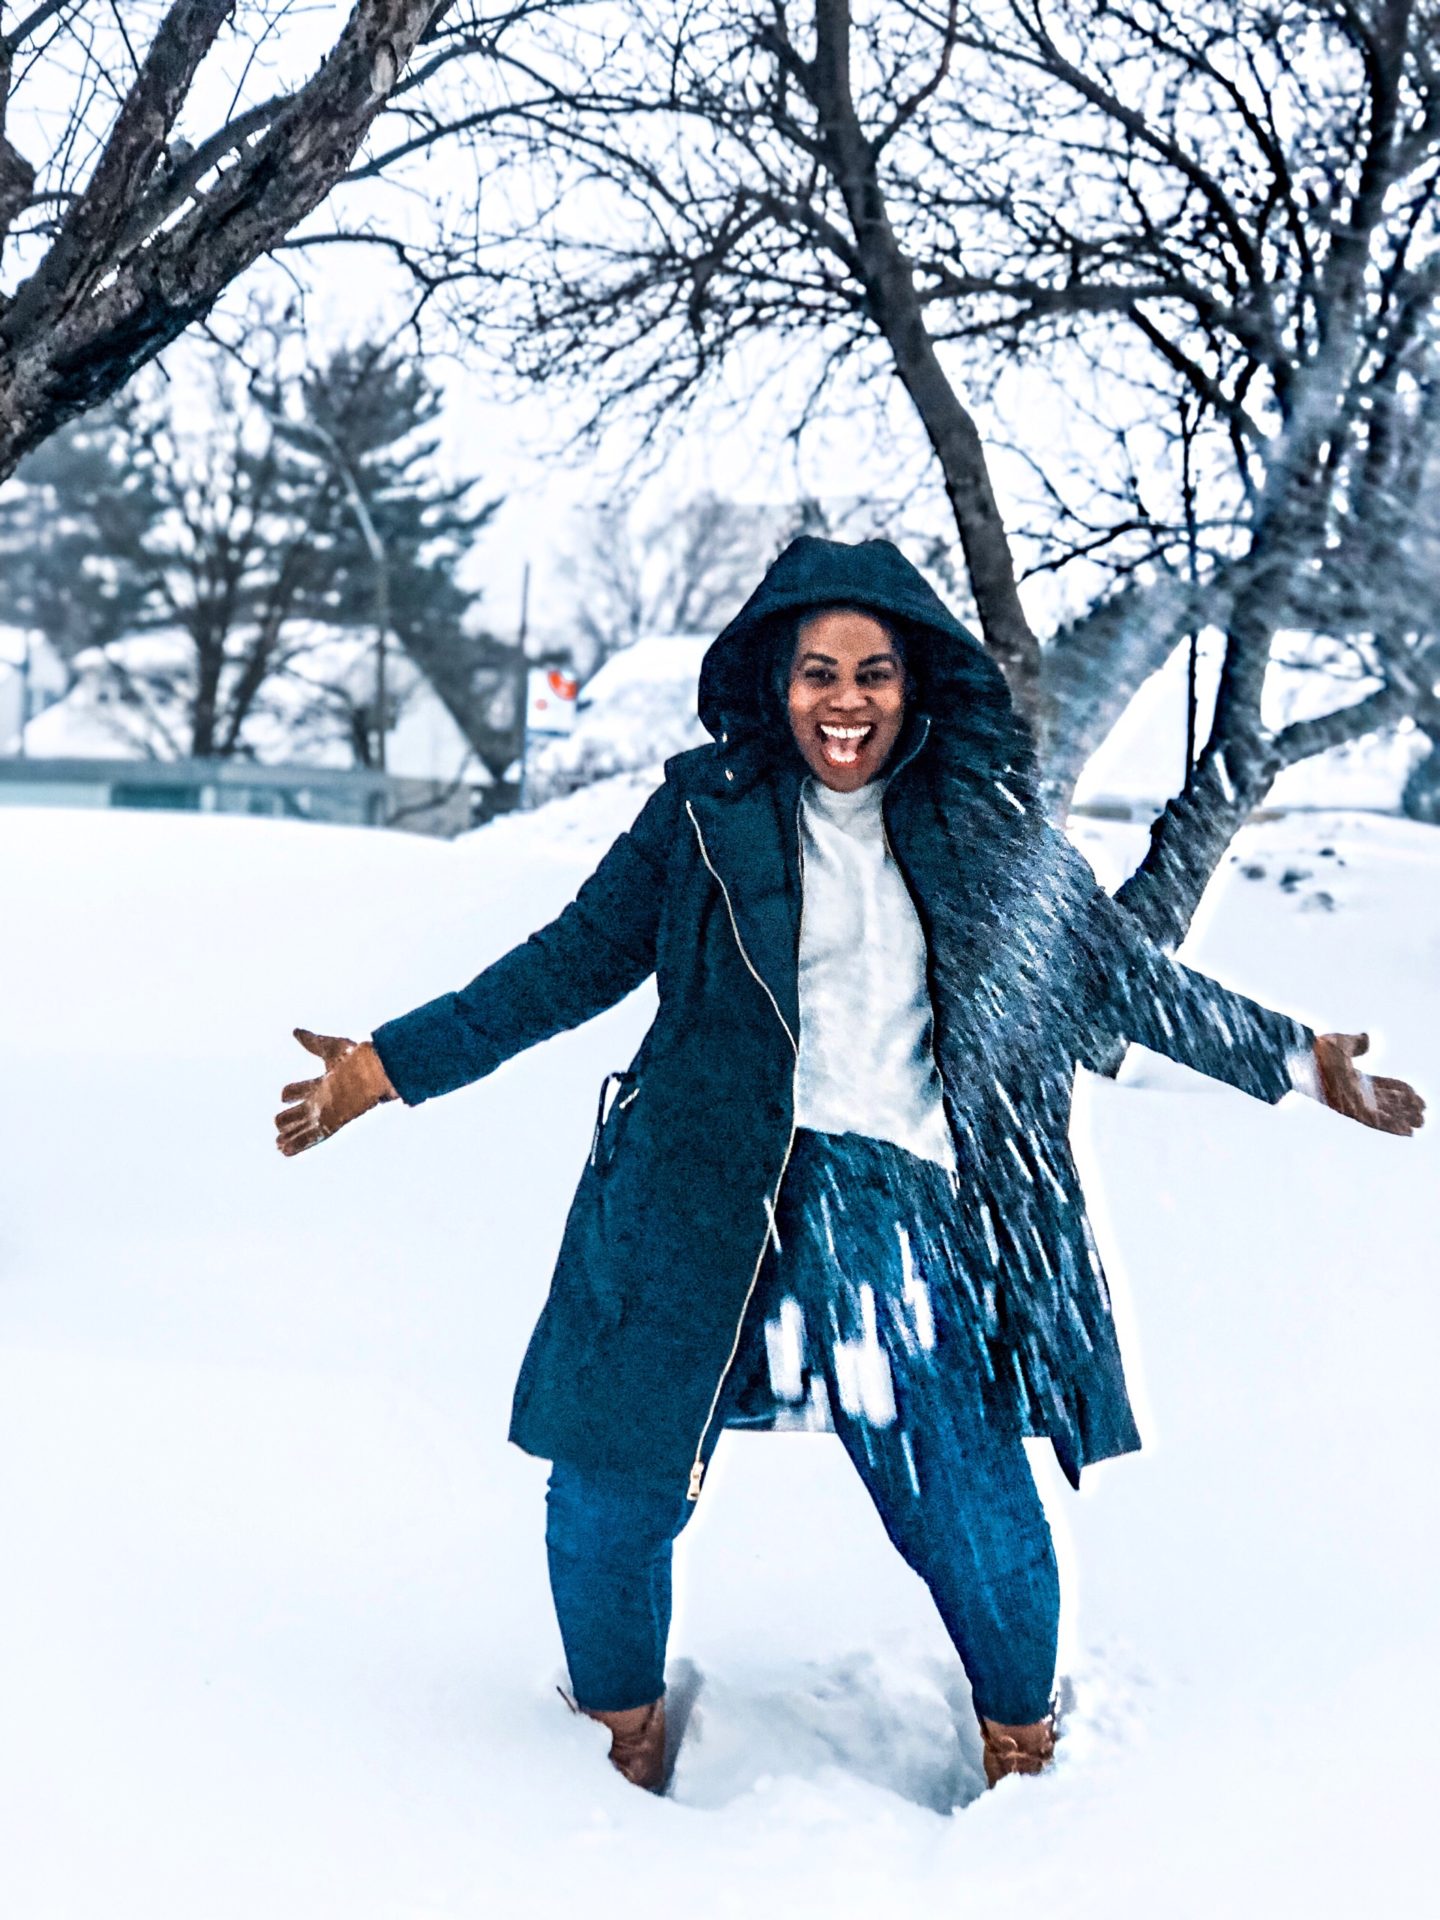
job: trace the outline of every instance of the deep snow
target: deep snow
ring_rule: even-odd
[[[1428,1454],[1436,1333],[1436,1140],[1378,1138],[1294,1096],[1274,1111],[1143,1055],[1118,1085],[1085,1084],[1075,1133],[1121,1309],[1147,1450],[1091,1473],[1075,1499],[1037,1454],[1062,1543],[1072,1710],[1057,1772],[983,1797],[963,1686],[923,1590],[891,1553],[829,1436],[728,1436],[681,1554],[673,1677],[693,1709],[671,1799],[649,1800],[609,1773],[599,1730],[565,1712],[541,1549],[542,1467],[504,1444],[509,1390],[588,1137],[596,1081],[628,1057],[649,1012],[647,995],[418,1113],[386,1109],[292,1164],[271,1145],[280,1084],[305,1068],[291,1026],[355,1033],[470,974],[560,905],[644,794],[622,780],[456,842],[238,819],[10,811],[0,815],[0,1044],[7,1092],[0,1219],[0,1910],[8,1920],[383,1920],[595,1914],[713,1916],[1040,1912],[1053,1916],[1369,1915],[1428,1898],[1436,1766],[1429,1694],[1440,1645],[1436,1503]],[[1370,1027],[1378,1065],[1440,1090],[1433,982],[1440,957],[1440,833],[1376,816],[1306,814],[1248,828],[1188,951],[1235,985],[1329,1028]],[[1078,837],[1108,881],[1136,855],[1135,830],[1082,823]]]

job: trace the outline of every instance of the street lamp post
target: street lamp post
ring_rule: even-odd
[[[374,616],[376,631],[375,686],[375,764],[382,773],[386,768],[386,717],[387,699],[386,646],[390,624],[389,555],[363,494],[354,464],[332,432],[312,418],[299,423],[286,418],[277,406],[262,400],[261,405],[274,424],[296,441],[311,435],[318,443],[340,479],[374,569]]]
[[[363,495],[353,464],[333,434],[314,420],[305,422],[304,431],[312,432],[329,453],[345,487],[348,499],[374,568],[375,623],[376,627],[375,697],[376,766],[383,772],[386,768],[386,646],[390,621],[389,571],[387,550]]]

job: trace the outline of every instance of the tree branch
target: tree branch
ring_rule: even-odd
[[[235,0],[176,0],[159,33],[93,178],[64,235],[0,321],[0,480],[7,476],[23,453],[66,419],[116,392],[134,371],[211,307],[235,277],[295,227],[343,176],[375,116],[384,106],[422,33],[437,15],[443,0],[359,0],[329,55],[311,80],[280,107],[264,133],[181,218],[132,255],[117,262],[114,243],[124,231],[135,188],[152,171],[188,83]],[[181,23],[192,31],[187,46],[173,44]]]
[[[912,264],[904,255],[892,225],[871,146],[862,132],[852,92],[850,70],[850,10],[848,0],[815,0],[816,55],[806,72],[829,170],[845,205],[870,314],[890,349],[897,374],[914,405],[937,458],[956,521],[986,646],[1005,670],[1018,703],[1040,733],[1044,730],[1038,644],[1019,600],[1012,554],[996,501],[978,427],[941,367],[926,324]]]
[[[16,51],[47,22],[66,7],[75,5],[77,0],[42,0],[42,4],[37,5],[28,16],[6,35],[0,37],[0,63],[9,55]]]
[[[13,55],[9,41],[0,43],[0,245],[2,245],[16,216],[30,206],[36,177],[34,168],[5,136],[5,129]],[[4,297],[0,295],[0,313],[4,310]]]
[[[174,0],[125,101],[88,185],[67,211],[56,239],[37,271],[19,287],[0,326],[0,350],[15,347],[28,333],[56,325],[97,282],[113,261],[112,243],[130,207],[156,167],[166,139],[200,65],[233,12],[237,0]]]
[[[119,235],[114,252],[122,257],[156,230],[189,199],[202,179],[232,153],[244,148],[254,135],[273,122],[279,112],[291,103],[292,95],[277,95],[246,110],[205,140],[179,164],[166,167],[162,183],[144,196]]]

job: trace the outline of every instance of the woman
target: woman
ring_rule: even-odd
[[[1053,1549],[1021,1442],[1047,1434],[1072,1485],[1085,1464],[1138,1447],[1106,1290],[1066,1138],[1075,1066],[1118,1040],[1143,1043],[1272,1103],[1296,1085],[1369,1124],[1403,1134],[1421,1123],[1422,1103],[1408,1086],[1356,1073],[1363,1036],[1322,1035],[1171,961],[1150,944],[1037,809],[1032,749],[997,669],[894,546],[802,538],[788,547],[704,659],[699,712],[715,742],[670,761],[663,784],[560,916],[470,982],[353,1042],[298,1032],[326,1073],[284,1089],[278,1146],[293,1155],[386,1098],[413,1104],[477,1080],[526,1047],[600,1013],[655,973],[660,1009],[630,1068],[608,1078],[548,1297],[519,1375],[510,1437],[552,1464],[546,1525],[551,1581],[576,1703],[612,1731],[611,1760],[639,1785],[661,1785],[671,1554],[725,1425],[834,1425],[901,1553],[927,1582],[970,1679],[990,1782],[1049,1762],[1058,1595]]]

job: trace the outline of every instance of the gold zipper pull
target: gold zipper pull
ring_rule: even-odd
[[[705,1467],[703,1463],[697,1460],[692,1466],[690,1474],[687,1498],[692,1502],[698,1501],[705,1472]]]

